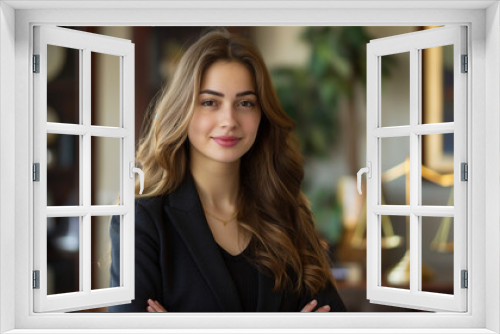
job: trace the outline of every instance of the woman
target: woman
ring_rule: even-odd
[[[137,159],[146,176],[143,195],[136,195],[135,299],[129,304],[111,307],[109,311],[190,312],[275,312],[346,311],[336,289],[327,254],[317,234],[308,202],[300,188],[303,177],[302,158],[292,133],[295,124],[281,109],[267,69],[258,50],[246,40],[230,35],[226,30],[209,32],[188,49],[182,58],[171,83],[157,103],[155,118],[138,146]],[[119,216],[114,216],[111,223],[112,249],[111,286],[119,286]]]

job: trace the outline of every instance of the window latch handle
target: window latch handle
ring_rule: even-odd
[[[144,173],[140,168],[134,167],[134,163],[132,160],[129,164],[129,171],[130,171],[129,175],[132,180],[134,177],[134,173],[138,173],[140,178],[140,190],[139,194],[142,194],[144,187]]]
[[[361,185],[361,177],[363,173],[367,173],[367,178],[371,178],[371,162],[367,162],[367,165],[369,166],[360,169],[357,173],[357,188],[360,195],[362,194]]]

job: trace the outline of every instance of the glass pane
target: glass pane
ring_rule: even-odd
[[[121,243],[121,225],[123,221],[123,216],[113,215],[110,220],[108,233],[110,236],[111,246],[110,244],[111,253],[110,276],[109,287],[118,287],[123,285],[120,283],[121,273],[121,262],[122,262],[120,249]]]
[[[422,291],[443,293],[448,294],[453,294],[453,277],[454,243],[453,235],[454,231],[453,217],[422,217]]]
[[[93,52],[91,52],[91,63],[96,77],[92,84],[97,86],[92,91],[92,106],[91,125],[120,127],[120,82],[121,78],[120,71],[120,65],[121,57],[117,56]]]
[[[95,289],[110,288],[110,273],[112,258],[112,249],[110,233],[110,226],[111,216],[91,216],[91,274],[91,289]],[[115,241],[115,245],[119,248],[120,242],[119,234]],[[119,269],[115,278],[117,278],[119,284]]]
[[[80,217],[51,217],[47,219],[47,295],[81,291],[80,290],[79,275],[80,255],[79,251],[80,247],[79,243],[80,229]]]
[[[80,161],[79,136],[74,135],[52,134],[47,134],[47,206],[59,206],[80,205],[80,195],[79,190],[80,170],[79,159]]]
[[[381,204],[394,205],[409,205],[410,187],[410,146],[409,137],[392,137],[388,138],[381,138],[381,165],[382,177],[381,181],[382,197]]]
[[[381,236],[381,255],[382,262],[381,266],[382,272],[382,286],[387,287],[391,287],[405,289],[409,289],[410,273],[410,255],[409,220],[409,216],[385,216],[383,214],[380,218]]]
[[[422,118],[422,123],[425,124],[447,122],[454,122],[454,52],[453,45],[449,45],[425,49],[422,50],[422,99],[423,97],[422,109],[423,113]]]
[[[47,45],[47,122],[80,124],[80,99],[79,94],[80,80],[79,76],[80,62],[80,50],[51,45]]]
[[[381,57],[381,127],[409,125],[410,101],[410,52],[406,52],[397,54],[384,56]]]
[[[453,192],[454,178],[454,133],[449,134],[444,134],[422,135],[422,142],[423,147],[422,152],[422,156],[423,165],[421,166],[422,184],[422,205],[454,206]]]
[[[118,196],[120,192],[120,184],[121,138],[95,137],[91,137],[92,162],[91,167],[91,171],[92,205],[118,205]]]

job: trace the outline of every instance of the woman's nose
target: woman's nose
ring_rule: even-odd
[[[233,106],[228,104],[224,106],[223,107],[221,111],[221,126],[226,126],[233,127],[237,124],[236,115],[236,108]]]

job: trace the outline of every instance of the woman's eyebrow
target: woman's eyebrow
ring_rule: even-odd
[[[204,94],[210,94],[222,97],[224,97],[224,93],[223,95],[222,93],[207,89],[200,91],[199,95]],[[255,95],[256,97],[256,93],[250,90],[248,91],[241,92],[236,94],[236,97],[239,97],[247,95]]]

